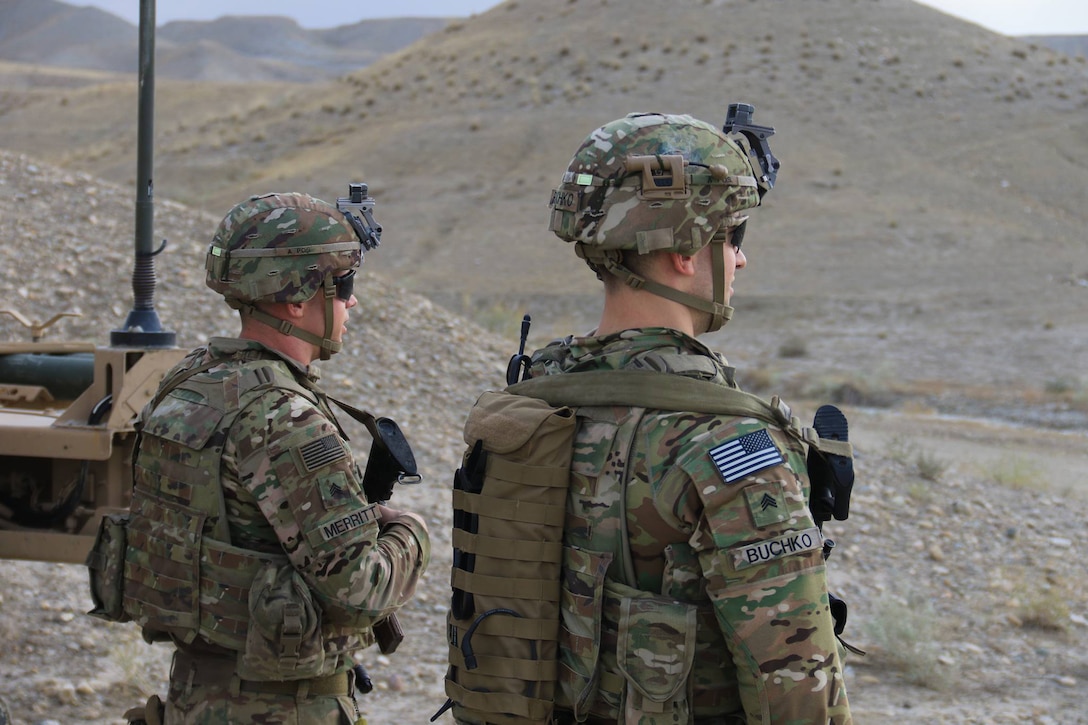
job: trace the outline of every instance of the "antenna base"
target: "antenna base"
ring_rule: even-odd
[[[176,332],[169,330],[163,330],[155,309],[134,309],[129,312],[123,329],[113,330],[110,334],[110,347],[169,348],[176,347]]]

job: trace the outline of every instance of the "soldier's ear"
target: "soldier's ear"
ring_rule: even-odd
[[[667,257],[672,268],[675,273],[685,277],[690,277],[695,275],[695,265],[694,256],[689,256],[674,252],[668,252]]]
[[[282,307],[287,316],[286,319],[300,319],[305,316],[306,311],[305,309],[307,300],[306,302],[296,303],[289,302],[287,303],[282,303]]]

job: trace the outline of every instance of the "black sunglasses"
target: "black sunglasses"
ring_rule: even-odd
[[[733,228],[730,241],[733,247],[739,252],[745,235],[747,219],[738,226]]]
[[[354,281],[356,270],[352,269],[348,273],[333,278],[335,289],[335,293],[337,298],[345,302],[349,302],[353,294]]]

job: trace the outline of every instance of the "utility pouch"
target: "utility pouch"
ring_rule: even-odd
[[[692,684],[691,673],[696,648],[697,610],[696,606],[658,596],[625,597],[621,602],[617,640],[617,666],[627,682],[623,721],[649,724],[664,723],[694,723],[694,716],[691,707]]]
[[[566,545],[563,551],[566,564],[562,570],[560,642],[557,703],[573,712],[576,720],[587,716],[598,695],[601,672],[599,665],[602,641],[602,611],[604,603],[605,576],[612,559],[612,553],[599,553]]]
[[[100,521],[95,539],[85,563],[88,568],[90,591],[94,607],[88,614],[108,621],[117,622],[127,622],[131,619],[123,610],[125,552],[127,535],[128,513],[105,514]]]
[[[278,565],[269,563],[262,567],[253,582],[249,597],[250,622],[246,635],[245,648],[239,657],[238,676],[245,680],[288,680],[307,679],[328,674],[324,671],[326,660],[323,645],[321,614],[306,583],[290,564]],[[331,664],[335,664],[335,658],[331,658]]]

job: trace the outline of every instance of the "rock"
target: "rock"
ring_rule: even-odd
[[[402,692],[405,687],[403,678],[398,673],[392,673],[387,678],[387,687],[390,691],[397,692]]]

